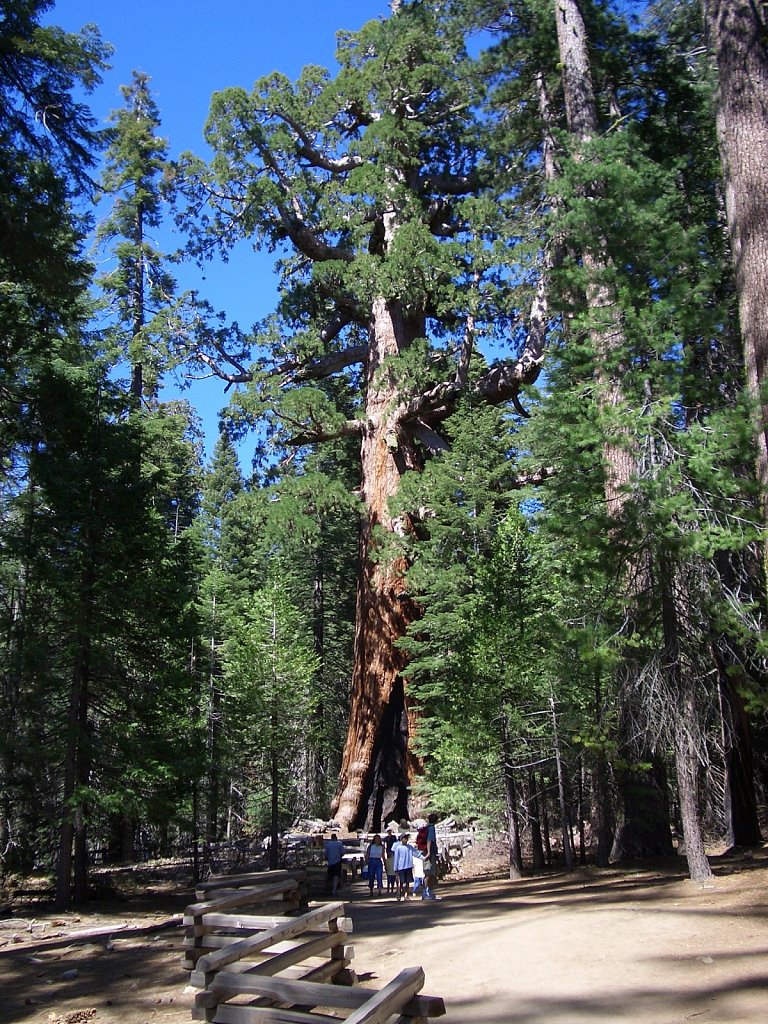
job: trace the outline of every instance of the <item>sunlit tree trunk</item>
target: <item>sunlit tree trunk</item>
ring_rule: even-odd
[[[719,83],[717,98],[717,130],[725,184],[726,210],[736,277],[740,322],[748,387],[755,411],[756,470],[760,488],[764,521],[768,524],[768,312],[768,104],[768,48],[765,41],[768,28],[765,5],[737,0],[701,0],[709,44],[717,64]]]
[[[614,287],[606,283],[606,273],[610,267],[607,244],[599,240],[583,249],[582,258],[590,278],[586,294],[587,305],[592,317],[591,335],[595,348],[595,376],[599,386],[598,399],[603,409],[609,410],[621,404],[623,399],[621,354],[626,350],[626,340],[621,323],[620,307]],[[598,133],[598,115],[592,79],[586,28],[577,0],[557,0],[555,6],[557,31],[568,128],[576,143],[575,157],[580,160],[582,150]],[[636,469],[634,453],[623,437],[605,439],[603,449],[605,476],[605,494],[608,514],[616,519],[621,513],[626,499],[625,489]],[[586,185],[595,198],[599,198],[596,188]]]
[[[388,418],[397,397],[395,384],[383,364],[386,359],[408,347],[424,328],[420,318],[415,322],[405,317],[397,302],[378,299],[374,303],[366,371],[368,380],[366,423],[361,444],[362,496],[365,508],[360,537],[360,566],[357,590],[356,624],[350,718],[337,795],[331,808],[335,819],[344,827],[380,828],[383,821],[408,816],[408,791],[421,766],[409,743],[415,728],[415,714],[408,702],[404,674],[407,658],[396,645],[418,614],[405,589],[404,574],[407,567],[401,560],[378,561],[381,545],[377,532],[392,533],[411,529],[408,521],[392,519],[388,502],[397,494],[402,474],[407,468],[419,468],[416,452],[403,435],[391,436]]]

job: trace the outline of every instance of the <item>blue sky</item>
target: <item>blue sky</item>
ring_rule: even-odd
[[[97,24],[103,38],[114,46],[111,70],[104,75],[103,83],[88,99],[96,118],[104,125],[110,112],[122,106],[120,86],[129,82],[134,69],[149,74],[162,122],[161,134],[168,140],[171,158],[186,150],[203,154],[202,130],[213,92],[235,84],[250,89],[256,79],[276,69],[295,79],[306,63],[334,67],[335,33],[341,29],[355,30],[371,18],[388,16],[389,0],[257,0],[251,3],[234,0],[204,3],[199,0],[137,0],[125,3],[112,0],[59,0],[44,20],[75,32],[88,23]],[[176,274],[182,287],[197,287],[210,302],[246,329],[272,309],[276,294],[272,255],[255,253],[242,245],[227,264],[209,265],[203,276],[192,267]],[[195,384],[187,394],[202,416],[210,450],[216,432],[217,410],[226,403],[222,382],[210,380]]]

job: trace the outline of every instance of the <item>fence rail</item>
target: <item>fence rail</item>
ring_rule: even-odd
[[[443,998],[420,995],[425,980],[422,967],[406,968],[380,990],[360,986],[351,967],[355,949],[346,943],[353,926],[342,901],[307,905],[306,873],[298,871],[273,871],[209,879],[197,889],[198,902],[187,907],[183,920],[186,927],[184,965],[190,972],[191,983],[200,990],[196,996],[192,1018],[218,1024],[328,1024],[337,1020],[352,1024],[427,1024],[428,1019],[445,1014]],[[268,907],[272,913],[258,913]]]

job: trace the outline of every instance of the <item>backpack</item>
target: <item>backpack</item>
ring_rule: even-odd
[[[419,828],[416,837],[416,845],[419,851],[426,853],[428,849],[428,826],[424,825]]]

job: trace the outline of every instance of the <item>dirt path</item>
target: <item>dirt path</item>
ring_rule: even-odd
[[[591,870],[512,883],[486,880],[443,884],[441,902],[399,904],[393,899],[370,897],[362,885],[344,891],[354,923],[355,968],[363,984],[379,987],[404,967],[421,964],[427,977],[425,993],[444,996],[448,1012],[445,1024],[682,1024],[761,1024],[768,1016],[768,858],[720,866],[714,885],[701,887],[684,880],[676,864],[665,870],[626,872]],[[144,909],[115,914],[114,906],[74,919],[39,916],[30,932],[30,921],[0,920],[0,1021],[29,1024],[189,1024],[193,994],[180,967],[181,936],[177,928],[146,929],[163,924],[185,902],[183,897],[155,904],[152,915]],[[86,940],[71,931],[110,926],[121,930]]]
[[[405,966],[420,964],[426,969],[426,992],[445,996],[449,1021],[516,1024],[673,1024],[757,1024],[768,1020],[768,869],[764,866],[722,876],[711,886],[699,887],[674,874],[593,872],[505,884],[481,882],[443,886],[444,899],[438,903],[394,904],[374,899],[350,908],[355,924],[355,969],[374,984]]]

